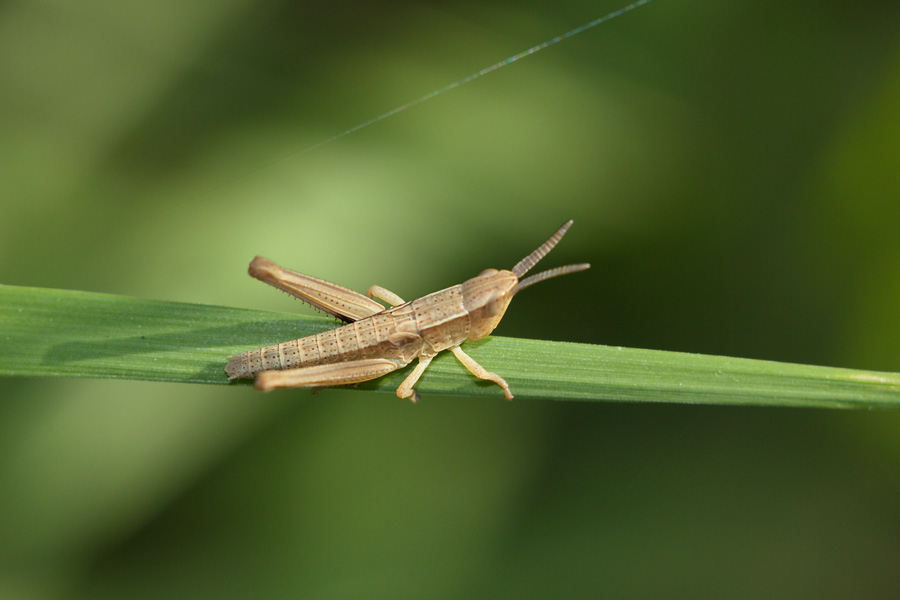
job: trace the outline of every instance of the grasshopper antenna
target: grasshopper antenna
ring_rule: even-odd
[[[531,269],[556,246],[573,223],[573,220],[568,220],[545,242],[531,253],[516,264],[511,271],[519,279]],[[513,294],[536,283],[555,277],[588,269],[590,265],[586,263],[579,263],[555,268],[536,274],[519,281],[512,291]]]

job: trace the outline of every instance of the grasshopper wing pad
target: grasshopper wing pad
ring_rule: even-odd
[[[385,310],[383,306],[370,298],[342,286],[283,268],[262,257],[257,256],[251,263],[249,269],[250,275],[299,299],[318,309],[347,322],[356,321]]]

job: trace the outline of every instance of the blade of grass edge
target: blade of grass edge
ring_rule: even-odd
[[[337,327],[333,319],[254,310],[143,299],[97,293],[0,285],[0,375],[30,377],[93,377],[193,383],[229,384],[223,369],[227,355]],[[693,354],[513,338],[491,337],[467,345],[473,356],[487,368],[505,376],[517,398],[536,398],[738,405],[880,408],[900,408],[900,374]],[[442,355],[434,361],[417,387],[420,393],[502,397],[495,384],[477,380],[451,357]],[[359,388],[393,392],[409,370],[404,369]]]

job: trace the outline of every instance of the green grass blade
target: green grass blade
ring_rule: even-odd
[[[174,382],[228,384],[223,368],[228,355],[268,344],[308,335],[337,326],[332,319],[223,307],[149,300],[94,293],[0,285],[0,375],[19,376],[119,378]],[[896,374],[713,356],[545,341],[493,337],[467,345],[473,357],[490,370],[503,374],[518,398],[535,398],[825,407],[900,407],[900,375]],[[503,397],[495,384],[476,380],[449,355],[437,358],[417,387],[420,394],[449,394]],[[408,372],[407,368],[359,388],[393,391]]]

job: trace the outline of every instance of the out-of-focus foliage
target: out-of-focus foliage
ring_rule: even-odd
[[[895,2],[726,2],[661,0],[308,154],[300,151],[354,125],[618,7],[614,2],[525,3],[59,2],[47,1],[0,5],[1,282],[9,284],[99,291],[148,298],[283,310],[297,306],[244,273],[254,253],[362,291],[377,282],[408,299],[457,282],[487,267],[509,267],[567,217],[576,227],[548,261],[593,263],[592,271],[531,288],[512,307],[497,334],[897,371],[900,357],[900,6]],[[254,597],[649,597],[891,597],[900,583],[900,421],[895,413],[579,404],[430,397],[415,407],[384,394],[295,391],[259,396],[252,389],[127,382],[23,379],[0,381],[0,596],[21,598]]]

